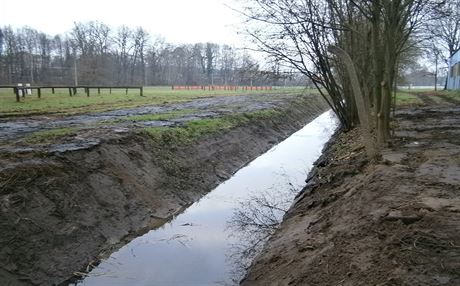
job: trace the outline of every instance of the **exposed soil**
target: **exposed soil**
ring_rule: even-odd
[[[422,101],[424,105],[435,105],[436,103],[437,102],[433,99],[433,95],[424,93],[420,94],[416,94],[417,97]]]
[[[252,265],[241,285],[453,285],[460,285],[460,106],[458,102],[448,101],[441,105],[402,109],[397,112],[395,136],[390,145],[383,149],[382,161],[372,164],[367,161],[357,130],[337,135],[334,142],[329,145],[309,177],[307,186],[296,200],[277,231],[268,242],[264,250]]]
[[[457,100],[446,95],[445,94],[435,93],[434,96],[436,96],[440,98],[444,101],[448,103],[456,105],[457,103],[458,105],[458,101]]]
[[[34,132],[59,128],[73,128],[78,129],[81,140],[72,140],[76,145],[81,144],[83,149],[88,147],[84,142],[97,142],[113,133],[122,133],[136,128],[179,125],[185,121],[202,118],[216,117],[228,114],[258,111],[264,109],[280,107],[296,98],[298,94],[294,93],[290,94],[265,94],[231,95],[195,99],[186,102],[145,106],[127,109],[71,116],[49,115],[40,115],[21,117],[0,118],[0,151],[12,151],[20,146],[27,148],[17,142]],[[191,111],[187,115],[169,120],[147,121],[136,121],[124,120],[129,116],[156,114],[186,109]],[[65,145],[60,147],[65,150]]]
[[[163,224],[176,214],[208,192],[243,166],[278,142],[285,138],[327,109],[326,104],[316,96],[292,97],[273,99],[266,104],[263,97],[252,100],[260,106],[277,107],[283,115],[267,119],[256,119],[227,131],[211,134],[192,144],[179,143],[167,140],[153,141],[150,137],[139,135],[134,127],[119,133],[98,133],[98,126],[77,135],[90,134],[96,142],[83,148],[54,150],[47,145],[37,151],[36,146],[24,146],[23,151],[11,150],[19,144],[14,140],[4,142],[0,161],[0,285],[65,285],[70,277],[78,278],[81,272],[88,270],[103,257],[138,235]],[[219,110],[246,110],[254,104],[242,102],[238,105],[232,104],[220,105]],[[26,132],[16,136],[25,136]]]

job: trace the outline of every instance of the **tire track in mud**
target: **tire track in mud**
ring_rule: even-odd
[[[415,95],[422,101],[424,105],[435,105],[438,103],[433,99],[432,98],[431,99],[432,95],[422,94],[419,93]]]
[[[460,101],[459,101],[448,96],[444,94],[436,93],[417,93],[419,94],[414,94],[424,103],[422,104],[430,106],[439,104],[440,102],[438,102],[434,99],[432,98],[435,97],[441,99],[441,104],[442,103],[447,103],[453,105],[459,105]]]
[[[447,96],[448,95],[442,94],[437,94],[434,96],[438,96],[437,97],[442,99],[444,101],[450,104],[456,105],[460,104],[460,101],[454,99]]]

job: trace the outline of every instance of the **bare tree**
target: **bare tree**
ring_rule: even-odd
[[[0,29],[0,57],[3,53],[4,39],[4,35],[2,29]]]
[[[334,30],[342,27],[332,27],[332,11],[325,1],[314,1],[271,0],[267,1],[256,0],[251,2],[251,6],[247,7],[245,12],[249,19],[248,33],[254,40],[259,49],[271,55],[274,59],[294,68],[311,79],[314,84],[337,115],[346,129],[352,128],[354,124],[353,119],[354,114],[347,112],[353,104],[343,94],[342,89],[333,73],[333,62],[327,51],[328,47],[334,43]]]
[[[211,43],[207,42],[209,43],[206,43],[205,53],[206,61],[206,74],[208,78],[208,83],[212,85],[214,84],[214,71],[216,62],[218,55],[218,45]]]
[[[18,55],[20,52],[19,48],[19,44],[13,29],[9,26],[3,28],[4,39],[5,49],[5,60],[7,67],[7,82],[11,84],[19,78],[18,75],[19,74],[18,69],[18,60],[19,56]]]
[[[152,39],[144,29],[140,27],[133,29],[123,26],[115,30],[103,23],[97,22],[88,22],[84,23],[75,23],[70,33],[52,37],[29,27],[14,30],[10,27],[2,27],[3,50],[0,56],[0,83],[32,82],[38,84],[42,83],[65,84],[140,84],[169,85],[173,84],[204,85],[212,83],[219,84],[249,84],[253,81],[258,84],[274,84],[277,80],[274,71],[269,70],[261,71],[261,66],[246,54],[240,52],[229,46],[207,43],[173,45],[157,38]]]
[[[451,56],[459,50],[460,50],[460,0],[449,0],[444,2],[446,3],[435,10],[435,16],[426,26],[430,33],[430,41],[435,40],[438,49],[447,52],[447,57]]]
[[[228,85],[228,83],[232,81],[232,76],[233,78],[232,71],[233,71],[236,64],[235,61],[236,57],[235,52],[233,48],[227,45],[223,45],[221,49],[220,65],[220,69],[223,80],[224,85]]]
[[[320,0],[253,0],[245,12],[249,23],[248,34],[253,38],[259,49],[303,73],[311,80],[336,114],[345,128],[350,129],[358,122],[357,98],[359,94],[353,83],[358,83],[363,93],[362,99],[367,116],[360,116],[360,121],[370,119],[370,132],[375,136],[377,144],[382,144],[389,138],[391,97],[391,91],[396,77],[398,62],[405,50],[410,49],[409,38],[422,24],[422,16],[426,16],[431,7],[439,5],[438,1],[420,0],[399,1],[381,0],[346,1]],[[354,80],[348,65],[343,60],[349,57],[356,71],[357,81]],[[342,53],[331,53],[331,46],[339,49]],[[370,157],[376,157],[378,153],[368,149]],[[370,141],[367,146],[374,146]]]
[[[116,82],[119,84],[126,84],[128,79],[127,74],[129,63],[129,55],[133,47],[132,39],[133,33],[129,27],[125,26],[118,27],[118,29],[116,34],[114,38],[116,59],[117,59],[116,75],[117,79]]]
[[[140,64],[141,80],[141,84],[145,84],[146,79],[145,74],[146,69],[145,64],[145,53],[148,42],[149,35],[142,27],[138,27],[134,33],[133,37],[134,39],[134,45],[133,50],[134,48],[133,64],[131,72],[131,82],[134,82],[134,74],[137,67],[137,61],[139,60]]]
[[[431,21],[427,22],[425,26],[427,32],[426,35],[425,48],[427,51],[428,57],[435,65],[435,73],[437,78],[439,64],[442,63],[446,69],[449,65],[448,61],[450,57],[460,50],[460,0],[447,0],[445,4],[434,10],[434,16]],[[446,77],[445,86],[445,90],[447,87],[447,79]]]

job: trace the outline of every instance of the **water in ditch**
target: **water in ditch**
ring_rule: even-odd
[[[339,124],[331,111],[323,114],[300,130],[253,161],[215,189],[164,226],[135,239],[121,248],[94,268],[84,280],[77,282],[78,286],[87,285],[121,285],[236,285],[245,273],[245,269],[270,235],[292,202],[297,192],[305,185],[304,181],[313,163],[320,155],[323,147]]]

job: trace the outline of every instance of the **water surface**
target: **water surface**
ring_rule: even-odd
[[[304,181],[315,160],[320,156],[323,145],[327,142],[337,126],[337,121],[331,112],[326,112],[287,139],[253,161],[247,166],[238,171],[232,178],[223,183],[164,226],[135,239],[114,253],[89,273],[88,277],[76,285],[146,285],[233,285],[245,274],[243,269],[248,264],[267,237],[275,229],[272,223],[279,222],[298,191],[305,185]]]

